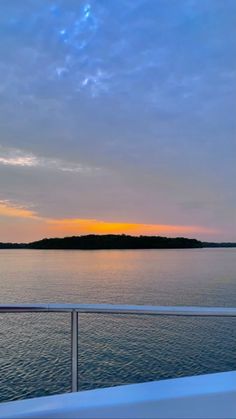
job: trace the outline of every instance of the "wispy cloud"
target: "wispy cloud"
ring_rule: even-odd
[[[11,158],[11,157],[6,158],[4,157],[0,157],[0,164],[6,165],[9,166],[22,166],[31,167],[36,165],[34,157],[28,157],[24,156],[26,157],[15,157]]]
[[[21,218],[25,218],[40,219],[40,217],[33,211],[25,207],[7,200],[0,200],[0,216],[8,217]]]
[[[2,164],[8,166],[33,167],[38,165],[38,161],[36,157],[32,154],[22,152],[22,151],[17,149],[9,148],[8,149],[0,146],[0,164]]]
[[[85,174],[91,174],[100,170],[98,167],[92,167],[78,163],[69,162],[59,159],[55,159],[37,156],[31,153],[26,152],[18,149],[10,148],[5,148],[0,146],[0,165],[8,166],[12,166],[26,168],[45,168],[53,170],[58,170],[64,172],[71,172]]]

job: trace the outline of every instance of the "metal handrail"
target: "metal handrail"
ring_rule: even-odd
[[[153,306],[131,305],[94,304],[57,304],[54,303],[50,304],[0,304],[0,313],[17,313],[60,312],[71,312],[71,365],[72,383],[71,388],[73,393],[78,391],[78,313],[117,314],[144,315],[167,316],[183,316],[212,317],[236,317],[236,308],[212,307],[175,306]]]

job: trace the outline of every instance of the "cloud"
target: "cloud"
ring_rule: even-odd
[[[41,157],[35,155],[18,149],[12,148],[5,148],[0,146],[0,165],[8,166],[12,166],[26,168],[46,168],[52,170],[58,170],[64,172],[70,172],[84,174],[89,174],[96,173],[101,169],[97,167],[91,167],[86,165],[69,162],[60,159],[56,159]]]
[[[28,154],[16,149],[7,149],[0,146],[0,164],[2,164],[8,166],[32,167],[34,167],[38,165],[38,159],[32,154]]]
[[[37,166],[37,162],[34,157],[28,156],[21,157],[17,156],[13,157],[0,157],[0,164],[3,164],[9,166],[19,166],[28,167]]]
[[[19,205],[20,204],[15,204],[11,202],[8,200],[0,200],[0,216],[6,217],[21,218],[26,218],[37,219],[41,218],[37,216],[36,212]]]

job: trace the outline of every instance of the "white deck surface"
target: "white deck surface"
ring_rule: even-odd
[[[101,389],[25,400],[0,404],[0,419],[54,418],[61,419],[72,418],[92,419],[96,418],[103,419],[109,418],[120,419],[160,418],[165,419],[179,418],[197,419],[220,418],[227,419],[236,418],[236,371],[229,372],[166,380]]]

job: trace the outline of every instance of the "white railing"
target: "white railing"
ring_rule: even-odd
[[[0,304],[0,313],[14,313],[59,312],[67,312],[71,313],[71,366],[72,382],[71,386],[72,392],[78,391],[78,313],[116,314],[143,315],[168,316],[187,316],[210,317],[236,317],[236,308],[208,307],[197,307],[175,306],[153,306],[131,305],[90,304]]]

